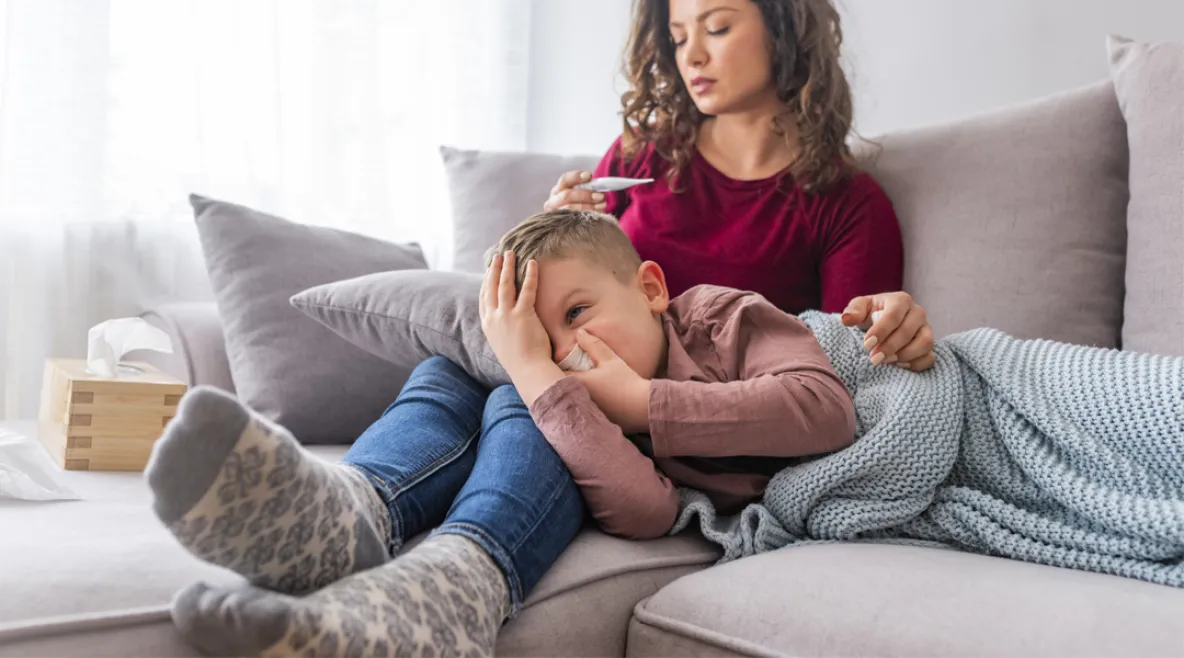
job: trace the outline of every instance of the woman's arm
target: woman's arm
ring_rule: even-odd
[[[795,457],[837,451],[853,442],[855,426],[853,401],[811,331],[798,318],[785,314],[759,295],[724,289],[694,322],[703,324],[719,361],[712,368],[735,380],[716,383],[688,381],[653,380],[650,385],[649,422],[655,457],[699,456],[703,457],[754,456]]]
[[[820,223],[818,239],[821,252],[820,278],[821,284],[821,310],[830,313],[841,313],[852,299],[862,296],[901,290],[903,286],[903,243],[898,219],[890,199],[870,176],[862,174],[850,180],[836,196],[830,212],[826,213],[827,221]]]

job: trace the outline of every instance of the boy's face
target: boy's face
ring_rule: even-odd
[[[648,379],[656,376],[665,356],[666,342],[660,320],[655,316],[667,310],[669,295],[661,268],[654,262],[645,262],[625,283],[607,268],[577,257],[544,260],[539,263],[536,311],[551,340],[554,360],[558,363],[576,346],[576,331],[581,328],[602,341],[639,375]]]

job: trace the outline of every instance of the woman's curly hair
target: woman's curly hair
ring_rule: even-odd
[[[773,82],[787,110],[774,119],[774,129],[784,136],[786,123],[796,124],[800,151],[787,172],[808,192],[821,192],[850,175],[857,167],[846,140],[852,128],[853,109],[850,88],[839,59],[842,36],[839,13],[830,0],[751,0],[759,7],[769,39]],[[633,157],[647,144],[652,144],[658,154],[672,164],[669,176],[672,186],[693,156],[698,130],[704,116],[697,110],[679,74],[673,41],[669,33],[669,0],[635,0],[633,27],[626,49],[624,72],[631,88],[622,97],[624,127],[622,141],[624,156]]]

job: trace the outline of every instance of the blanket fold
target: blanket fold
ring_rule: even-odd
[[[833,541],[919,542],[1050,565],[1124,576],[1184,588],[1184,359],[1015,338],[991,328],[969,331],[937,341],[935,367],[923,374],[871,364],[862,348],[863,332],[843,326],[837,315],[808,312],[799,316],[813,331],[856,402],[856,442],[848,449],[782,470],[770,482],[762,501],[731,517],[720,517],[703,493],[683,489],[681,512],[672,533],[680,532],[697,520],[703,535],[724,547],[723,562],[804,542]]]

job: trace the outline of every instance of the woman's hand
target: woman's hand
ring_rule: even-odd
[[[649,411],[650,382],[633,371],[607,344],[581,328],[577,333],[577,342],[593,361],[594,368],[588,371],[567,373],[581,382],[588,391],[593,400],[609,420],[620,427],[625,434],[649,433]]]
[[[852,299],[842,314],[842,323],[847,326],[857,326],[865,330],[865,349],[869,350],[873,364],[892,364],[914,371],[922,371],[934,366],[934,333],[928,322],[924,308],[915,302],[909,294],[904,292],[892,292]]]
[[[483,331],[492,349],[528,406],[549,386],[564,376],[551,359],[551,347],[550,340],[534,308],[538,284],[538,265],[536,261],[529,261],[520,296],[516,290],[515,281],[516,269],[513,251],[495,255],[484,277],[479,299],[479,308]]]
[[[550,192],[550,196],[543,206],[544,211],[551,211],[561,209],[605,211],[606,207],[605,197],[603,193],[580,189],[576,189],[577,185],[590,181],[592,177],[589,172],[576,170],[563,174]]]

